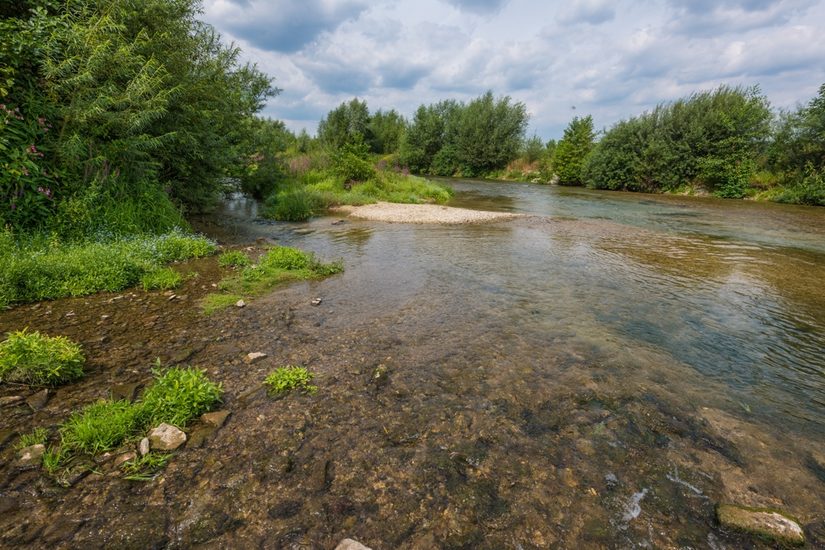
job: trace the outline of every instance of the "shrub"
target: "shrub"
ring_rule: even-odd
[[[115,401],[101,400],[84,408],[80,411],[75,413],[61,426],[60,430],[63,447],[68,450],[82,453],[95,454],[116,448],[139,427],[139,409],[127,401]]]
[[[164,268],[145,273],[141,278],[141,284],[145,290],[167,290],[177,288],[182,283],[183,279],[181,275],[176,271],[170,268]]]
[[[157,378],[144,394],[139,405],[141,418],[148,424],[168,423],[182,428],[195,417],[210,410],[221,399],[222,387],[210,381],[203,370],[190,367],[186,368],[174,367],[164,371],[157,369],[153,372]]]
[[[25,330],[9,333],[7,339],[0,344],[0,382],[13,382],[39,386],[54,386],[79,379],[83,376],[83,365],[85,361],[80,345],[63,336],[51,337],[35,332],[30,333]]]
[[[248,255],[241,251],[228,251],[221,254],[218,258],[218,264],[222,267],[245,267],[250,265],[251,261]]]
[[[321,202],[318,195],[302,187],[294,187],[282,191],[269,197],[265,202],[264,207],[264,216],[280,221],[304,221],[312,217],[316,210],[321,207]]]
[[[279,367],[265,378],[264,383],[270,395],[279,396],[286,394],[293,390],[299,390],[309,394],[315,393],[318,388],[311,384],[313,378],[313,374],[303,367],[293,366],[286,366],[284,367]]]

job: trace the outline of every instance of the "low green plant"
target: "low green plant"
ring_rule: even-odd
[[[71,415],[67,421],[60,427],[62,445],[65,449],[81,453],[95,454],[113,449],[120,445],[124,440],[135,432],[141,425],[139,415],[140,409],[129,402],[124,400],[116,401],[100,400]]]
[[[168,423],[183,428],[190,421],[201,414],[209,411],[222,397],[222,385],[210,382],[204,370],[190,367],[185,368],[174,367],[165,370],[157,369],[153,370],[156,379],[146,391],[139,403],[140,417],[146,424]]]
[[[200,305],[204,313],[208,315],[227,308],[235,304],[244,297],[239,294],[231,294],[209,293],[201,300]]]
[[[154,478],[158,471],[164,468],[173,455],[169,453],[166,454],[151,452],[145,455],[123,463],[121,468],[125,474],[124,478],[133,481],[148,481]]]
[[[39,333],[23,330],[9,333],[6,340],[0,344],[0,382],[22,383],[34,386],[54,386],[76,380],[83,376],[83,365],[85,361],[80,345],[63,336],[50,337]]]
[[[45,471],[50,475],[54,476],[64,466],[65,462],[68,457],[66,452],[63,447],[58,446],[47,448],[42,457],[42,465]]]
[[[41,444],[45,444],[48,435],[48,431],[45,428],[39,427],[27,434],[22,435],[16,445],[16,449],[21,449],[35,445]]]
[[[314,376],[306,368],[297,366],[286,366],[278,368],[264,379],[264,384],[267,388],[269,394],[273,396],[282,396],[294,390],[302,391],[308,394],[312,394],[316,392],[318,388],[311,384]]]
[[[235,251],[228,251],[221,254],[218,258],[218,263],[220,267],[245,267],[251,264],[251,260],[247,254],[241,251],[233,250]]]
[[[322,201],[318,194],[306,188],[293,186],[269,196],[265,202],[263,212],[264,216],[280,221],[289,221],[294,222],[307,220],[324,207]]]
[[[171,268],[161,268],[156,270],[145,273],[141,278],[141,284],[145,290],[168,290],[176,288],[180,286],[183,280],[181,274]]]
[[[248,266],[235,275],[226,278],[219,283],[220,293],[211,293],[202,300],[201,305],[205,313],[212,313],[220,309],[230,306],[245,296],[259,295],[282,283],[290,281],[316,279],[332,275],[344,271],[342,262],[324,263],[317,260],[313,254],[289,247],[279,247],[272,248],[260,258],[257,264]]]

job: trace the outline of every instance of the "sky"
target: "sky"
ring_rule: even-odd
[[[525,104],[531,119],[528,134],[557,140],[573,116],[592,115],[597,130],[690,93],[725,85],[758,86],[776,109],[791,108],[810,100],[825,81],[825,1],[815,0],[380,0],[205,0],[202,19],[216,27],[226,40],[243,48],[243,57],[274,78],[281,93],[269,101],[262,115],[284,121],[291,130],[315,132],[319,120],[341,103],[355,97],[366,101],[371,111],[395,109],[410,118],[419,105],[447,99],[470,100],[488,91]]]

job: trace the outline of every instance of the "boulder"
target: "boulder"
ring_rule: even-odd
[[[341,541],[335,550],[371,550],[370,548],[352,539],[346,538]]]
[[[803,545],[805,541],[804,532],[797,522],[779,512],[767,509],[752,508],[728,504],[720,504],[717,509],[717,514],[720,524],[724,527],[735,529],[766,538],[780,543],[794,545]]]
[[[185,443],[187,438],[186,434],[178,428],[169,424],[163,423],[150,431],[148,437],[151,450],[171,451],[177,449]]]

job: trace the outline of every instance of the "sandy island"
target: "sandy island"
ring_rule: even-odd
[[[508,220],[523,216],[519,214],[501,212],[481,211],[430,204],[405,204],[378,202],[379,203],[359,206],[346,205],[337,207],[333,211],[346,214],[354,218],[367,220],[400,223],[435,224],[459,224],[478,223]]]

